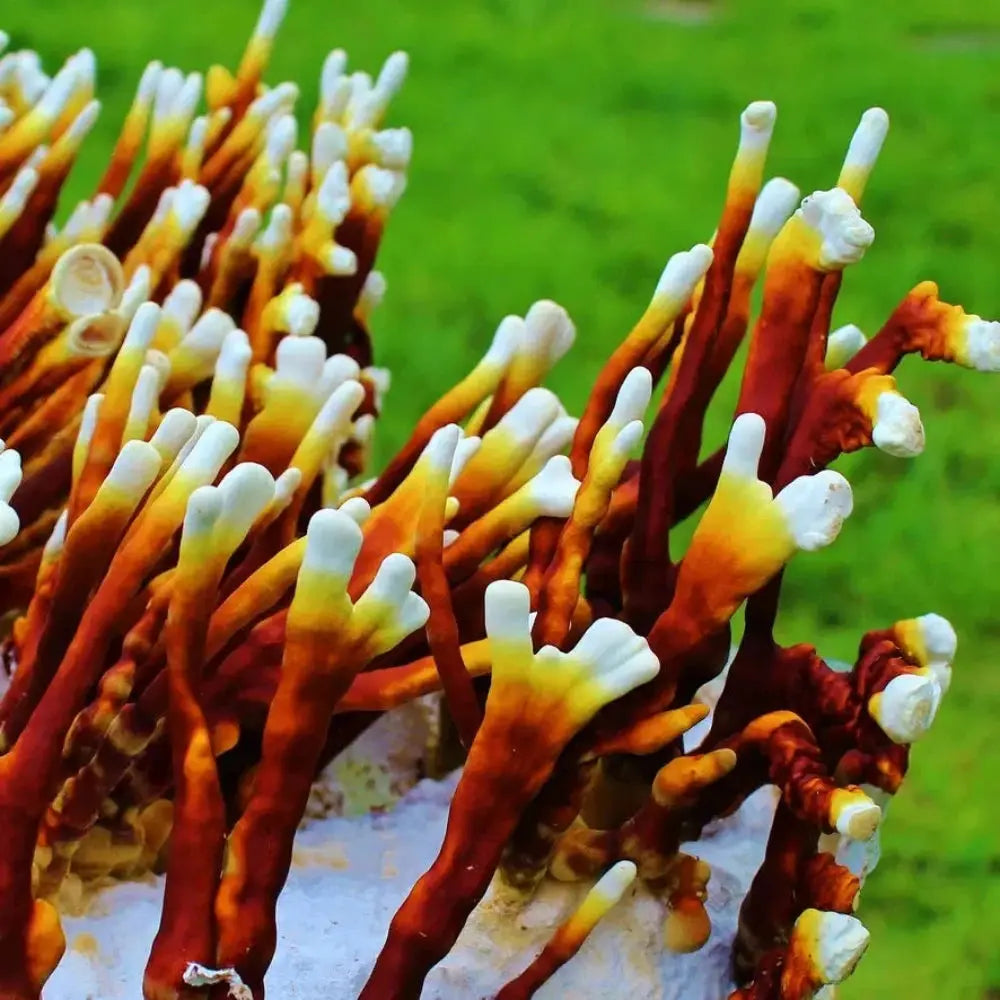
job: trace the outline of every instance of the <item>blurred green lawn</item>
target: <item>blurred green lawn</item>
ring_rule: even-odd
[[[353,66],[374,70],[395,47],[410,50],[413,71],[392,120],[413,127],[417,145],[409,190],[392,222],[381,260],[391,291],[376,323],[379,360],[397,375],[379,446],[383,456],[401,441],[411,420],[479,355],[499,318],[545,296],[565,304],[578,324],[579,342],[552,382],[577,412],[600,363],[641,310],[669,253],[711,236],[737,134],[737,116],[749,99],[772,98],[780,111],[769,171],[788,175],[806,191],[832,185],[855,122],[869,104],[887,107],[894,125],[864,206],[879,235],[867,259],[847,277],[836,318],[872,332],[910,286],[927,277],[939,281],[944,297],[988,316],[1000,316],[1000,156],[1000,5],[978,0],[728,0],[708,24],[679,24],[642,0],[361,0],[353,5],[293,0],[269,79],[296,79],[311,110],[321,58],[335,44],[349,49]],[[953,687],[931,735],[915,750],[913,774],[891,812],[880,869],[865,889],[861,915],[873,932],[873,945],[842,997],[971,1000],[1000,997],[1000,802],[994,721],[1000,714],[1000,621],[994,613],[1000,528],[999,383],[989,376],[909,361],[900,372],[903,391],[922,409],[928,433],[927,453],[910,463],[868,452],[842,464],[855,489],[855,512],[833,549],[797,561],[790,575],[780,632],[788,641],[811,640],[832,656],[849,658],[862,631],[931,610],[946,614],[959,629],[961,648]],[[256,15],[256,0],[36,0],[3,3],[0,21],[17,46],[37,47],[51,72],[59,58],[86,43],[98,53],[104,112],[73,182],[77,194],[90,189],[147,58],[200,70],[215,60],[233,66]],[[722,440],[736,387],[732,378],[713,415],[708,444]]]

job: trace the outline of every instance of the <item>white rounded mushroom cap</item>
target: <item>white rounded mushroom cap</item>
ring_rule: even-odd
[[[985,320],[977,316],[969,316],[966,320],[964,353],[960,360],[964,364],[978,371],[991,372],[1000,371],[1000,322]]]
[[[841,269],[860,260],[874,240],[875,234],[873,228],[863,218],[853,199],[839,187],[826,191],[817,191],[804,199],[799,211],[803,220],[819,235],[821,242],[817,264],[821,270],[832,271]]]
[[[882,813],[878,805],[872,801],[861,798],[849,803],[841,809],[836,819],[836,828],[839,833],[854,840],[868,840],[876,831],[881,821]]]
[[[72,248],[62,255],[56,264],[50,279],[53,297],[65,311],[74,316],[88,316],[115,308],[120,303],[124,287],[124,275],[117,257],[103,246],[96,244],[84,244]]]
[[[8,505],[4,503],[0,503],[0,545],[5,545],[14,539],[18,532],[20,527],[19,517],[15,511]]]
[[[812,476],[802,476],[792,482],[779,493],[775,500],[785,513],[788,527],[798,549],[805,551],[814,551],[832,543],[838,535],[844,521],[850,514],[853,508],[853,500],[850,485],[842,475],[831,470],[825,470]]]
[[[887,736],[898,744],[911,744],[926,733],[932,724],[941,700],[941,690],[935,678],[916,674],[902,674],[892,679],[877,698],[876,707],[873,716]]]
[[[878,396],[876,404],[876,418],[873,423],[872,440],[876,447],[890,455],[905,458],[917,456],[923,451],[925,442],[924,430],[918,409],[897,392],[885,391]]]
[[[813,957],[816,971],[824,983],[839,983],[849,976],[868,947],[871,935],[860,921],[852,916],[835,912],[822,912],[817,919],[817,938]]]

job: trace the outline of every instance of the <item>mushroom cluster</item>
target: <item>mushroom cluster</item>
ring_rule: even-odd
[[[200,74],[149,64],[95,194],[53,222],[61,189],[97,113],[94,55],[81,50],[50,79],[30,50],[0,57],[0,517],[0,614],[5,622],[0,710],[0,999],[35,1000],[66,947],[58,913],[89,879],[165,871],[165,896],[142,987],[147,1000],[231,996],[260,999],[277,942],[276,903],[290,871],[294,838],[318,772],[385,712],[437,692],[461,768],[440,853],[395,914],[361,999],[414,1000],[491,886],[517,904],[547,879],[594,882],[580,906],[498,997],[527,998],[575,954],[600,918],[639,882],[663,902],[663,948],[695,952],[709,939],[708,864],[690,851],[706,826],[770,784],[779,797],[763,862],[742,905],[732,953],[732,1000],[806,1000],[849,975],[869,940],[854,913],[884,809],[906,775],[910,745],[926,732],[949,685],[956,638],[946,619],[932,613],[865,633],[849,670],[824,662],[811,645],[782,648],[772,636],[787,562],[833,542],[852,507],[851,486],[829,466],[841,455],[870,445],[905,459],[923,450],[921,417],[897,389],[893,371],[907,353],[987,372],[1000,368],[1000,326],[942,301],[931,281],[912,289],[870,341],[855,327],[829,328],[844,269],[860,261],[875,235],[858,208],[889,124],[881,108],[863,114],[835,186],[803,198],[790,180],[764,178],[776,109],[764,100],[748,105],[715,237],[671,257],[646,309],[603,366],[578,420],[541,384],[575,339],[570,316],[550,300],[503,319],[481,361],[417,420],[406,443],[373,479],[365,466],[390,379],[374,363],[369,318],[386,290],[375,260],[387,218],[404,189],[412,135],[382,122],[407,70],[406,56],[394,53],[376,76],[350,71],[340,49],[326,59],[306,153],[297,148],[296,85],[261,82],[286,0],[267,0],[238,70]],[[750,342],[729,440],[702,458],[706,410],[745,338]],[[683,735],[709,716],[705,685],[717,692],[704,738],[685,751]],[[674,528],[701,512],[685,551],[670,545]],[[746,604],[746,628],[732,657],[731,618]],[[751,323],[751,293],[761,280],[761,309]]]

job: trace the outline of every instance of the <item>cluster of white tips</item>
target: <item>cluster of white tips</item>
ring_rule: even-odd
[[[181,543],[181,561],[186,557],[186,543],[192,538],[209,536],[213,557],[228,559],[244,540],[256,520],[273,500],[275,483],[269,472],[261,466],[250,463],[237,464],[218,486],[202,485],[193,491],[188,501]],[[195,558],[202,556],[201,550],[195,550]]]
[[[115,201],[108,194],[100,193],[91,201],[83,200],[77,204],[60,230],[51,223],[46,235],[47,242],[59,238],[63,245],[100,240],[106,233]]]
[[[659,669],[659,662],[643,637],[635,634],[627,624],[616,619],[604,618],[593,623],[570,652],[563,652],[553,646],[545,646],[533,654],[531,645],[530,594],[527,587],[516,581],[503,580],[490,583],[485,595],[485,615],[486,631],[494,653],[494,677],[502,682],[505,668],[511,667],[527,682],[561,697],[577,721],[586,721],[602,707],[655,677]]]
[[[358,638],[376,641],[381,652],[390,649],[403,638],[424,625],[429,617],[429,609],[425,601],[412,591],[415,578],[415,568],[411,559],[401,553],[392,553],[383,560],[372,582],[354,606],[349,609],[352,631]],[[306,550],[302,566],[302,574],[307,576],[312,573],[339,581],[345,589],[353,571],[363,538],[356,514],[367,516],[367,503],[357,512],[349,511],[347,503],[339,510],[323,509],[313,515],[308,525]]]
[[[324,402],[338,385],[348,379],[357,379],[360,374],[360,369],[356,362],[347,355],[337,354],[327,358],[325,344],[319,337],[309,336],[305,337],[288,337],[281,340],[276,351],[276,367],[268,385],[268,393],[286,387],[292,387],[307,394],[318,404]]]
[[[611,618],[604,618],[596,621],[588,628],[570,654],[592,679],[599,681],[605,703],[615,700],[637,687],[653,679],[659,671],[659,662],[643,636],[637,634],[624,622]],[[557,651],[552,647],[545,647],[551,651],[546,655],[551,658]]]

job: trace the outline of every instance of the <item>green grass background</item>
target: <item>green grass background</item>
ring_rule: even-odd
[[[297,80],[311,112],[321,58],[334,45],[348,48],[354,66],[374,70],[395,47],[410,50],[413,70],[391,118],[415,131],[416,149],[409,190],[392,220],[380,263],[389,278],[389,296],[376,321],[379,360],[396,375],[379,446],[383,456],[401,441],[412,419],[475,361],[500,317],[548,296],[566,305],[579,327],[578,342],[551,382],[577,412],[599,365],[641,311],[668,255],[712,235],[744,104],[759,97],[776,100],[780,113],[768,172],[786,174],[807,191],[832,185],[856,119],[872,103],[888,108],[894,124],[864,207],[878,234],[872,250],[845,282],[836,318],[872,332],[913,283],[933,277],[946,297],[986,316],[1000,316],[1000,5],[982,0],[729,0],[704,24],[678,23],[644,0],[358,0],[354,4],[294,0],[268,78]],[[1000,766],[995,748],[1000,707],[997,545],[1000,540],[1000,382],[991,376],[908,361],[899,372],[903,391],[921,408],[927,429],[926,454],[909,463],[867,452],[841,464],[855,491],[855,512],[834,547],[794,563],[780,625],[783,639],[812,641],[832,656],[851,658],[860,633],[931,609],[946,614],[958,628],[961,646],[953,686],[932,733],[915,751],[911,778],[890,811],[881,866],[864,891],[861,915],[874,934],[871,948],[842,997],[965,1000],[1000,998]],[[256,15],[256,0],[1,0],[0,21],[17,45],[38,48],[50,72],[62,56],[85,44],[97,51],[104,112],[71,184],[74,194],[90,191],[147,58],[191,69],[219,61],[233,67]],[[708,444],[723,439],[736,387],[731,378],[712,416]]]

